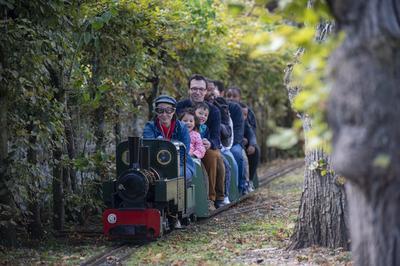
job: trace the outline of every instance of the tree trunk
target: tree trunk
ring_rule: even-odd
[[[53,202],[53,223],[54,229],[59,230],[63,230],[64,227],[65,215],[64,192],[63,187],[63,161],[62,163],[63,145],[60,137],[53,134],[52,139],[53,137],[53,178],[52,182]],[[64,73],[62,67],[55,67],[47,62],[46,67],[49,73],[51,84],[57,89],[54,100],[63,104],[65,100]],[[62,63],[62,56],[60,55],[58,59]]]
[[[304,184],[304,189],[302,194],[298,220],[292,240],[289,249],[296,249],[318,245],[332,248],[343,247],[348,250],[349,246],[346,227],[345,209],[346,211],[346,201],[343,186],[337,176],[329,169],[330,165],[329,159],[322,149],[315,149],[307,152],[305,160],[306,164]],[[318,162],[318,166],[316,166],[315,162]]]
[[[333,131],[333,151],[332,158],[335,169],[349,180],[346,188],[349,201],[353,259],[356,265],[400,265],[400,166],[399,161],[400,139],[400,93],[399,89],[400,79],[400,2],[388,0],[354,1],[332,0],[328,2],[339,25],[346,33],[344,41],[331,57],[330,66],[330,77],[332,81],[332,91],[328,107],[329,123]]]
[[[16,230],[15,225],[12,221],[13,215],[16,211],[16,207],[13,198],[12,194],[7,184],[9,179],[8,170],[9,170],[8,151],[8,136],[7,115],[8,111],[7,92],[4,82],[0,85],[0,155],[0,206],[7,206],[7,211],[10,215],[4,215],[4,207],[0,207],[0,213],[2,213],[0,216],[0,245],[8,246],[9,247],[16,246],[17,242],[16,235]]]
[[[116,120],[114,124],[114,128],[115,142],[116,147],[121,141],[122,136],[121,135],[121,130],[120,113],[120,109],[118,106],[116,109],[116,115],[117,113],[115,120]]]
[[[53,171],[53,180],[52,184],[53,198],[53,225],[55,230],[63,230],[64,226],[65,216],[64,196],[63,183],[63,168],[61,163],[62,155],[62,148],[55,147],[53,151],[53,158],[54,162]]]
[[[38,196],[39,189],[37,180],[37,176],[31,176],[28,185],[29,201],[29,205],[28,207],[31,214],[29,220],[28,226],[30,234],[33,239],[41,239],[44,233],[41,218],[41,210],[40,199]],[[27,154],[27,159],[32,168],[37,166],[37,152],[35,148],[34,148],[37,142],[36,136],[31,132],[35,129],[32,120],[26,129],[30,132],[29,140],[29,144]]]
[[[75,159],[76,155],[75,146],[75,138],[73,126],[71,120],[71,113],[70,116],[65,122],[65,132],[67,144],[67,150],[69,159],[71,162]],[[74,167],[71,163],[68,168],[69,176],[69,182],[72,192],[76,192],[77,188],[77,181],[76,172]]]
[[[153,102],[157,95],[158,94],[159,84],[160,81],[158,76],[155,76],[147,80],[152,83],[152,90],[150,95],[146,98],[146,100],[148,107],[149,112],[148,115],[148,120],[151,120],[153,117]]]
[[[329,155],[325,154],[322,148],[316,149],[310,149],[308,143],[307,134],[311,129],[311,122],[309,116],[303,113],[299,115],[303,122],[303,127],[305,138],[305,147],[306,151],[305,166],[304,184],[299,211],[298,219],[294,233],[291,238],[291,243],[288,248],[295,249],[308,247],[316,245],[334,248],[342,247],[348,249],[349,245],[348,240],[348,228],[346,224],[345,214],[347,209],[344,191],[341,185],[336,182],[338,178],[331,170]],[[289,65],[286,70],[285,79],[285,83],[287,87],[289,99],[291,104],[301,88],[293,87],[289,87],[293,65]],[[330,25],[319,25],[316,40],[321,42],[325,37]],[[304,50],[300,48],[296,56],[301,56]]]
[[[105,134],[105,109],[102,102],[100,102],[98,107],[93,110],[93,121],[92,121],[94,132],[96,147],[96,152],[104,152],[105,148],[105,144],[104,140]],[[91,93],[92,99],[95,99],[96,95],[98,92],[98,88],[101,82],[100,80],[101,76],[101,61],[97,50],[96,48],[93,55],[92,64],[93,69],[92,74],[92,84]],[[102,171],[98,169],[98,173],[101,174]]]

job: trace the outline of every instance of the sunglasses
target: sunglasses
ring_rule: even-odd
[[[155,113],[160,114],[164,113],[171,114],[175,112],[175,108],[171,107],[164,108],[158,107],[155,108]]]

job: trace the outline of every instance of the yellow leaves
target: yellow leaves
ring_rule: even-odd
[[[290,36],[289,40],[299,46],[305,46],[309,44],[307,43],[313,42],[315,34],[315,29],[309,27],[305,27],[296,31],[294,34]]]
[[[389,167],[391,160],[390,156],[387,154],[383,154],[381,153],[376,156],[373,161],[373,166],[378,167],[383,169],[387,169]]]
[[[165,256],[163,253],[159,253],[157,254],[153,257],[151,258],[151,262],[154,263],[160,263],[163,259]]]
[[[316,25],[319,21],[320,20],[318,15],[314,10],[310,8],[306,8],[304,12],[304,22],[308,25]]]

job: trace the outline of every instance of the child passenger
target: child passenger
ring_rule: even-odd
[[[199,132],[203,141],[203,144],[207,150],[208,149],[210,148],[211,144],[208,140],[209,136],[209,131],[207,125],[205,124],[207,121],[209,113],[209,106],[204,102],[200,102],[195,105],[195,114],[196,116],[199,120]]]
[[[198,131],[199,125],[199,121],[195,114],[195,112],[191,109],[186,109],[181,113],[180,118],[180,120],[185,123],[189,131],[190,139],[191,140],[190,144],[190,148],[189,155],[195,158],[201,159],[204,157],[206,150],[204,145],[200,134]]]

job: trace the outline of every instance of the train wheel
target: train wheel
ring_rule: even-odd
[[[186,226],[188,226],[191,222],[191,221],[190,217],[189,217],[182,219],[182,224]]]

